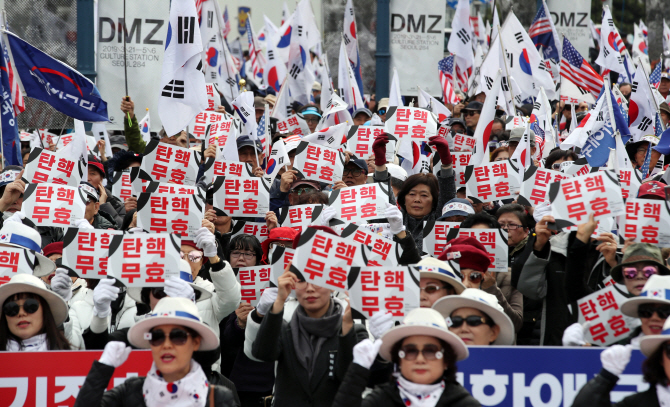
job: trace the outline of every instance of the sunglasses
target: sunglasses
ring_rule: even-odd
[[[36,312],[39,308],[40,304],[38,300],[33,298],[26,298],[22,305],[20,305],[15,301],[8,302],[4,304],[3,309],[3,313],[8,317],[14,317],[18,315],[20,311],[21,307],[23,307],[23,310],[28,314],[32,314]]]
[[[626,267],[622,268],[622,272],[625,278],[629,279],[633,279],[637,277],[640,272],[642,272],[644,278],[647,279],[653,275],[658,274],[658,266],[644,266],[641,270],[635,267]]]
[[[198,262],[199,261],[203,258],[203,252],[197,251],[198,250],[194,250],[190,252],[189,252],[187,256],[190,261],[194,263]],[[183,251],[180,251],[180,255],[182,259],[184,259],[186,255]]]
[[[171,343],[176,346],[180,346],[184,345],[187,341],[190,334],[185,330],[180,328],[176,328],[171,330],[169,334],[169,338]],[[150,345],[155,347],[161,345],[165,342],[166,336],[165,332],[162,330],[150,330],[151,339],[149,339]]]
[[[382,115],[386,114],[387,110],[386,108],[382,108],[378,110],[378,114],[381,115]]]
[[[168,296],[167,295],[165,292],[163,287],[153,287],[155,288],[151,288],[151,293],[155,299],[159,300]]]
[[[361,175],[363,171],[362,169],[358,168],[356,169],[347,169],[343,170],[343,176],[349,175],[350,173],[353,177],[357,177]]]
[[[433,294],[442,289],[446,289],[447,288],[446,286],[428,285],[426,287],[422,288],[420,288],[421,291],[425,291],[428,295]]]
[[[666,307],[662,306],[658,307],[652,304],[643,304],[638,307],[638,316],[641,318],[651,318],[655,312],[661,319],[667,319],[670,314],[670,307]]]
[[[483,324],[487,324],[486,318],[479,316],[475,315],[471,315],[464,318],[459,316],[450,316],[451,323],[450,327],[457,328],[463,325],[464,321],[469,327],[475,327],[479,326]]]
[[[408,345],[401,348],[398,353],[399,358],[409,361],[413,361],[417,359],[419,354],[421,353],[424,359],[428,361],[439,360],[443,358],[444,354],[443,349],[439,348],[435,345],[426,345],[421,351],[416,347],[412,345]]]
[[[468,277],[469,280],[474,284],[478,284],[482,281],[483,277],[483,274],[479,272],[471,272]]]
[[[475,114],[479,115],[480,113],[479,111],[475,111],[469,110],[471,111],[465,111],[464,110],[463,115],[467,117],[468,116],[474,116]]]
[[[309,187],[304,187],[302,188],[295,188],[289,191],[291,193],[296,194],[299,196],[304,193],[308,193],[315,190],[315,188]]]

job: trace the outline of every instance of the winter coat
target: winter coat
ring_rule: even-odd
[[[72,344],[80,349],[86,349],[85,342],[83,338],[84,333],[90,326],[93,315],[94,306],[93,295],[93,290],[87,289],[86,293],[83,299],[74,303],[71,303],[69,311],[69,317],[72,322],[72,328],[76,339],[77,335],[82,337],[82,343]],[[134,324],[134,317],[136,313],[136,303],[132,298],[125,296],[123,307],[115,316],[115,323],[116,329],[128,328]],[[112,314],[106,319],[108,328],[111,322]]]
[[[351,363],[348,370],[331,407],[406,407],[400,396],[398,388],[395,383],[388,382],[376,387],[364,399],[361,396],[368,382],[368,379],[371,371],[355,363]],[[474,397],[457,382],[445,382],[445,387],[441,396],[435,407],[477,407],[481,405]]]
[[[119,228],[116,223],[112,215],[102,211],[98,211],[98,212],[94,217],[92,224],[93,228],[96,229],[106,230],[111,229],[116,230]]]
[[[515,332],[519,331],[523,323],[523,319],[524,299],[522,293],[512,286],[511,282],[512,278],[511,273],[507,272],[508,273],[496,273],[496,284],[482,290],[497,297],[498,302],[503,308],[505,313],[510,319],[514,326]]]
[[[146,147],[146,143],[143,139],[139,126],[138,121],[135,115],[131,120],[131,124],[129,127],[127,120],[123,120],[124,124],[124,132],[127,144],[130,151],[139,154],[144,154]]]
[[[88,374],[84,383],[80,390],[75,403],[75,407],[79,407],[98,406],[102,407],[131,406],[145,406],[143,395],[143,391],[144,377],[135,377],[126,379],[123,383],[106,392],[105,391],[114,372],[114,368],[96,361],[94,361],[91,369]],[[229,389],[216,385],[210,385],[210,392],[214,391],[215,406],[238,407],[240,404],[235,401],[233,393]],[[206,406],[210,406],[208,392]]]
[[[87,287],[87,282],[84,278],[79,278],[72,284],[72,298],[68,301],[68,305],[73,306],[71,305],[77,302],[83,300],[89,290]]]
[[[614,405],[610,399],[610,393],[616,385],[619,377],[614,375],[605,369],[602,369],[598,375],[597,375],[583,386],[575,398],[572,407],[636,407],[640,406],[649,407],[660,407],[658,399],[655,385],[651,385],[648,390],[641,393],[637,393],[627,397]]]
[[[112,194],[112,193],[109,189],[105,188],[107,196],[107,202],[100,205],[100,211],[105,213],[109,215],[115,222],[117,229],[121,229],[126,212],[124,202],[120,199]]]

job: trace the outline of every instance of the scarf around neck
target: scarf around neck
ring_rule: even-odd
[[[32,337],[22,341],[20,343],[10,338],[7,343],[7,351],[25,351],[29,352],[38,351],[49,351],[48,342],[46,334],[39,334]]]
[[[314,370],[316,360],[320,352],[321,348],[328,338],[332,337],[338,334],[341,327],[342,315],[342,306],[331,298],[329,307],[325,315],[320,318],[312,318],[308,316],[302,306],[298,306],[290,323],[292,338],[296,354],[300,363],[308,372],[310,379]]]
[[[156,367],[155,363],[152,363],[151,369],[147,375],[143,385],[143,395],[145,403],[147,407],[169,406],[188,407],[203,407],[206,405],[209,385],[207,378],[199,364],[192,359],[189,373],[183,378],[175,382],[166,382]]]
[[[420,407],[435,407],[444,390],[445,386],[444,380],[434,384],[424,385],[414,383],[404,378],[402,375],[398,374],[396,378],[396,383],[402,400],[405,406]]]

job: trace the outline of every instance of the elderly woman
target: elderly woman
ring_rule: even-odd
[[[478,289],[467,288],[460,295],[444,297],[433,304],[433,308],[442,314],[447,320],[448,329],[458,336],[467,346],[478,345],[512,345],[514,341],[514,327],[509,317],[504,313],[495,296]]]
[[[219,345],[216,333],[204,323],[195,304],[190,299],[165,297],[157,303],[153,314],[134,325],[128,332],[128,340],[134,347],[151,349],[153,363],[146,377],[131,378],[109,391],[105,392],[115,368],[121,366],[127,359],[131,349],[122,342],[109,342],[99,360],[95,361],[78,395],[75,406],[185,406],[237,406],[231,391],[218,385],[210,385],[202,368],[193,358],[193,353],[198,350],[213,350]]]
[[[468,350],[462,340],[448,330],[444,318],[433,309],[419,308],[408,313],[402,324],[388,331],[374,343],[367,339],[358,344],[354,349],[354,362],[350,365],[344,380],[334,400],[333,407],[412,406],[447,406],[460,407],[481,405],[456,380],[456,362],[468,358]],[[370,369],[378,353],[384,359],[392,361],[398,373],[394,374],[389,382],[376,387],[365,398],[361,397],[370,376]]]
[[[670,313],[670,300],[660,294],[666,291],[670,292],[670,276],[652,275],[644,286],[642,293],[638,296],[624,300],[620,305],[621,312],[625,315],[635,318],[639,318],[641,325],[635,329],[626,342],[629,341],[632,346],[637,349],[639,348],[640,340],[646,336],[661,334],[665,322]]]

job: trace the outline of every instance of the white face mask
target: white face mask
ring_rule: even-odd
[[[11,216],[13,215],[13,213],[8,211],[2,213],[2,217],[3,221],[7,219]]]

